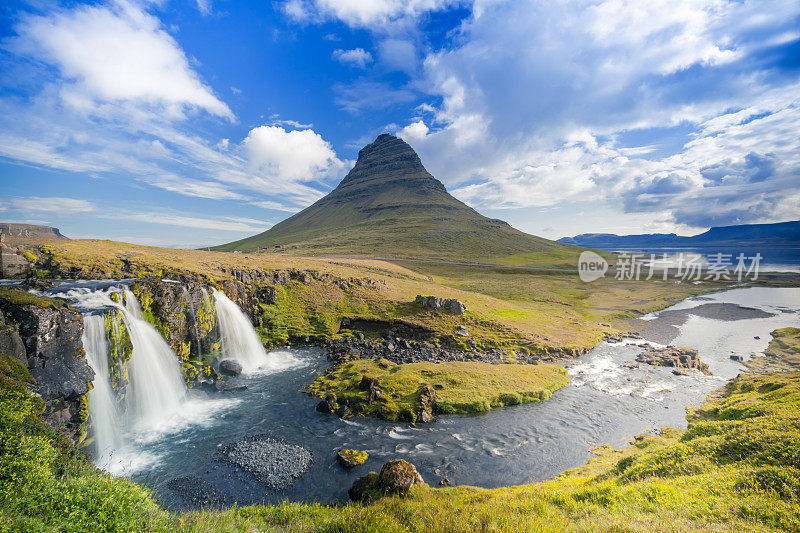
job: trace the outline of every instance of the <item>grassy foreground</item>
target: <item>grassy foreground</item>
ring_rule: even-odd
[[[467,487],[439,489],[416,487],[406,498],[386,497],[369,504],[351,504],[340,507],[292,504],[235,508],[224,511],[196,511],[174,515],[162,509],[143,486],[96,471],[60,434],[37,420],[42,404],[22,386],[14,386],[4,367],[4,385],[0,391],[0,527],[4,531],[338,531],[704,531],[797,531],[800,524],[800,373],[741,376],[728,385],[722,395],[690,414],[688,431],[666,430],[661,436],[636,438],[635,446],[622,450],[601,449],[589,464],[544,483],[489,490]]]
[[[533,402],[548,399],[553,392],[569,382],[564,367],[553,365],[490,364],[479,362],[414,363],[399,365],[383,360],[360,359],[339,365],[313,382],[306,390],[322,399],[332,393],[339,400],[345,399],[349,408],[357,415],[377,415],[389,421],[406,420],[415,421],[420,386],[426,384],[432,387],[436,395],[436,412],[451,414],[481,413],[492,408]],[[364,377],[377,380],[383,395],[371,403],[368,398],[369,392],[358,387]]]

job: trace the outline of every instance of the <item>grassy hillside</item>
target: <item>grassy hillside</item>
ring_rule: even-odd
[[[389,258],[413,257],[459,261],[487,260],[528,253],[528,262],[575,265],[580,249],[524,233],[511,227],[505,222],[484,217],[449,194],[443,185],[426,171],[415,152],[402,140],[384,134],[360,151],[356,165],[335,190],[309,207],[260,234],[215,248],[224,251],[238,250],[251,251],[267,246],[282,245],[288,252],[299,255],[339,254]]]

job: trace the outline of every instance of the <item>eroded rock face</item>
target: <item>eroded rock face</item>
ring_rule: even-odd
[[[401,459],[396,459],[384,464],[379,474],[372,472],[356,480],[348,492],[352,500],[357,501],[370,500],[372,496],[389,495],[405,495],[414,486],[424,486],[425,482],[413,464]]]
[[[37,385],[36,390],[45,401],[44,419],[56,426],[64,425],[74,437],[88,416],[86,395],[90,389],[90,383],[94,378],[94,373],[87,363],[82,343],[83,323],[79,312],[65,305],[55,308],[31,304],[23,305],[7,299],[0,298],[0,308],[5,326],[0,333],[0,346],[12,346],[11,354],[18,358],[29,370]],[[17,329],[10,324],[18,325]]]
[[[706,364],[700,361],[697,350],[691,349],[692,348],[667,346],[662,348],[649,347],[636,358],[638,362],[656,366],[672,367],[678,369],[695,369],[700,371],[707,375],[711,374]]]
[[[463,315],[466,310],[466,306],[457,299],[447,299],[431,296],[425,296],[417,295],[415,302],[426,308],[434,310],[448,312],[455,315]]]

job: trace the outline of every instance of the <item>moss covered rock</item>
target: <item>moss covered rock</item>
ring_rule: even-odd
[[[360,465],[364,463],[368,457],[368,453],[360,450],[344,449],[337,452],[337,459],[341,465],[347,468],[352,468]]]

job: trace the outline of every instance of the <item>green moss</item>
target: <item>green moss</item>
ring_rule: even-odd
[[[59,309],[63,306],[69,306],[65,300],[58,298],[52,298],[36,295],[23,290],[11,287],[0,287],[0,299],[6,300],[13,304],[23,306],[28,305],[32,305],[44,308],[48,308]]]
[[[23,257],[29,262],[34,263],[38,261],[38,256],[28,251],[24,251],[23,253]]]
[[[317,379],[306,389],[309,393],[324,399],[329,394],[335,394],[337,398],[347,398],[350,410],[359,415],[374,415],[389,420],[401,420],[416,421],[418,414],[420,385],[427,384],[432,386],[436,394],[436,411],[445,414],[485,412],[492,408],[538,401],[550,398],[551,392],[569,383],[564,367],[553,365],[494,365],[476,362],[420,363],[386,366],[375,360],[356,360],[338,366]],[[359,389],[363,377],[377,379],[383,396],[369,403],[368,392]]]
[[[109,311],[104,316],[105,332],[109,347],[108,358],[109,378],[118,402],[123,400],[129,380],[128,367],[133,351],[132,341],[127,327],[119,312]]]

